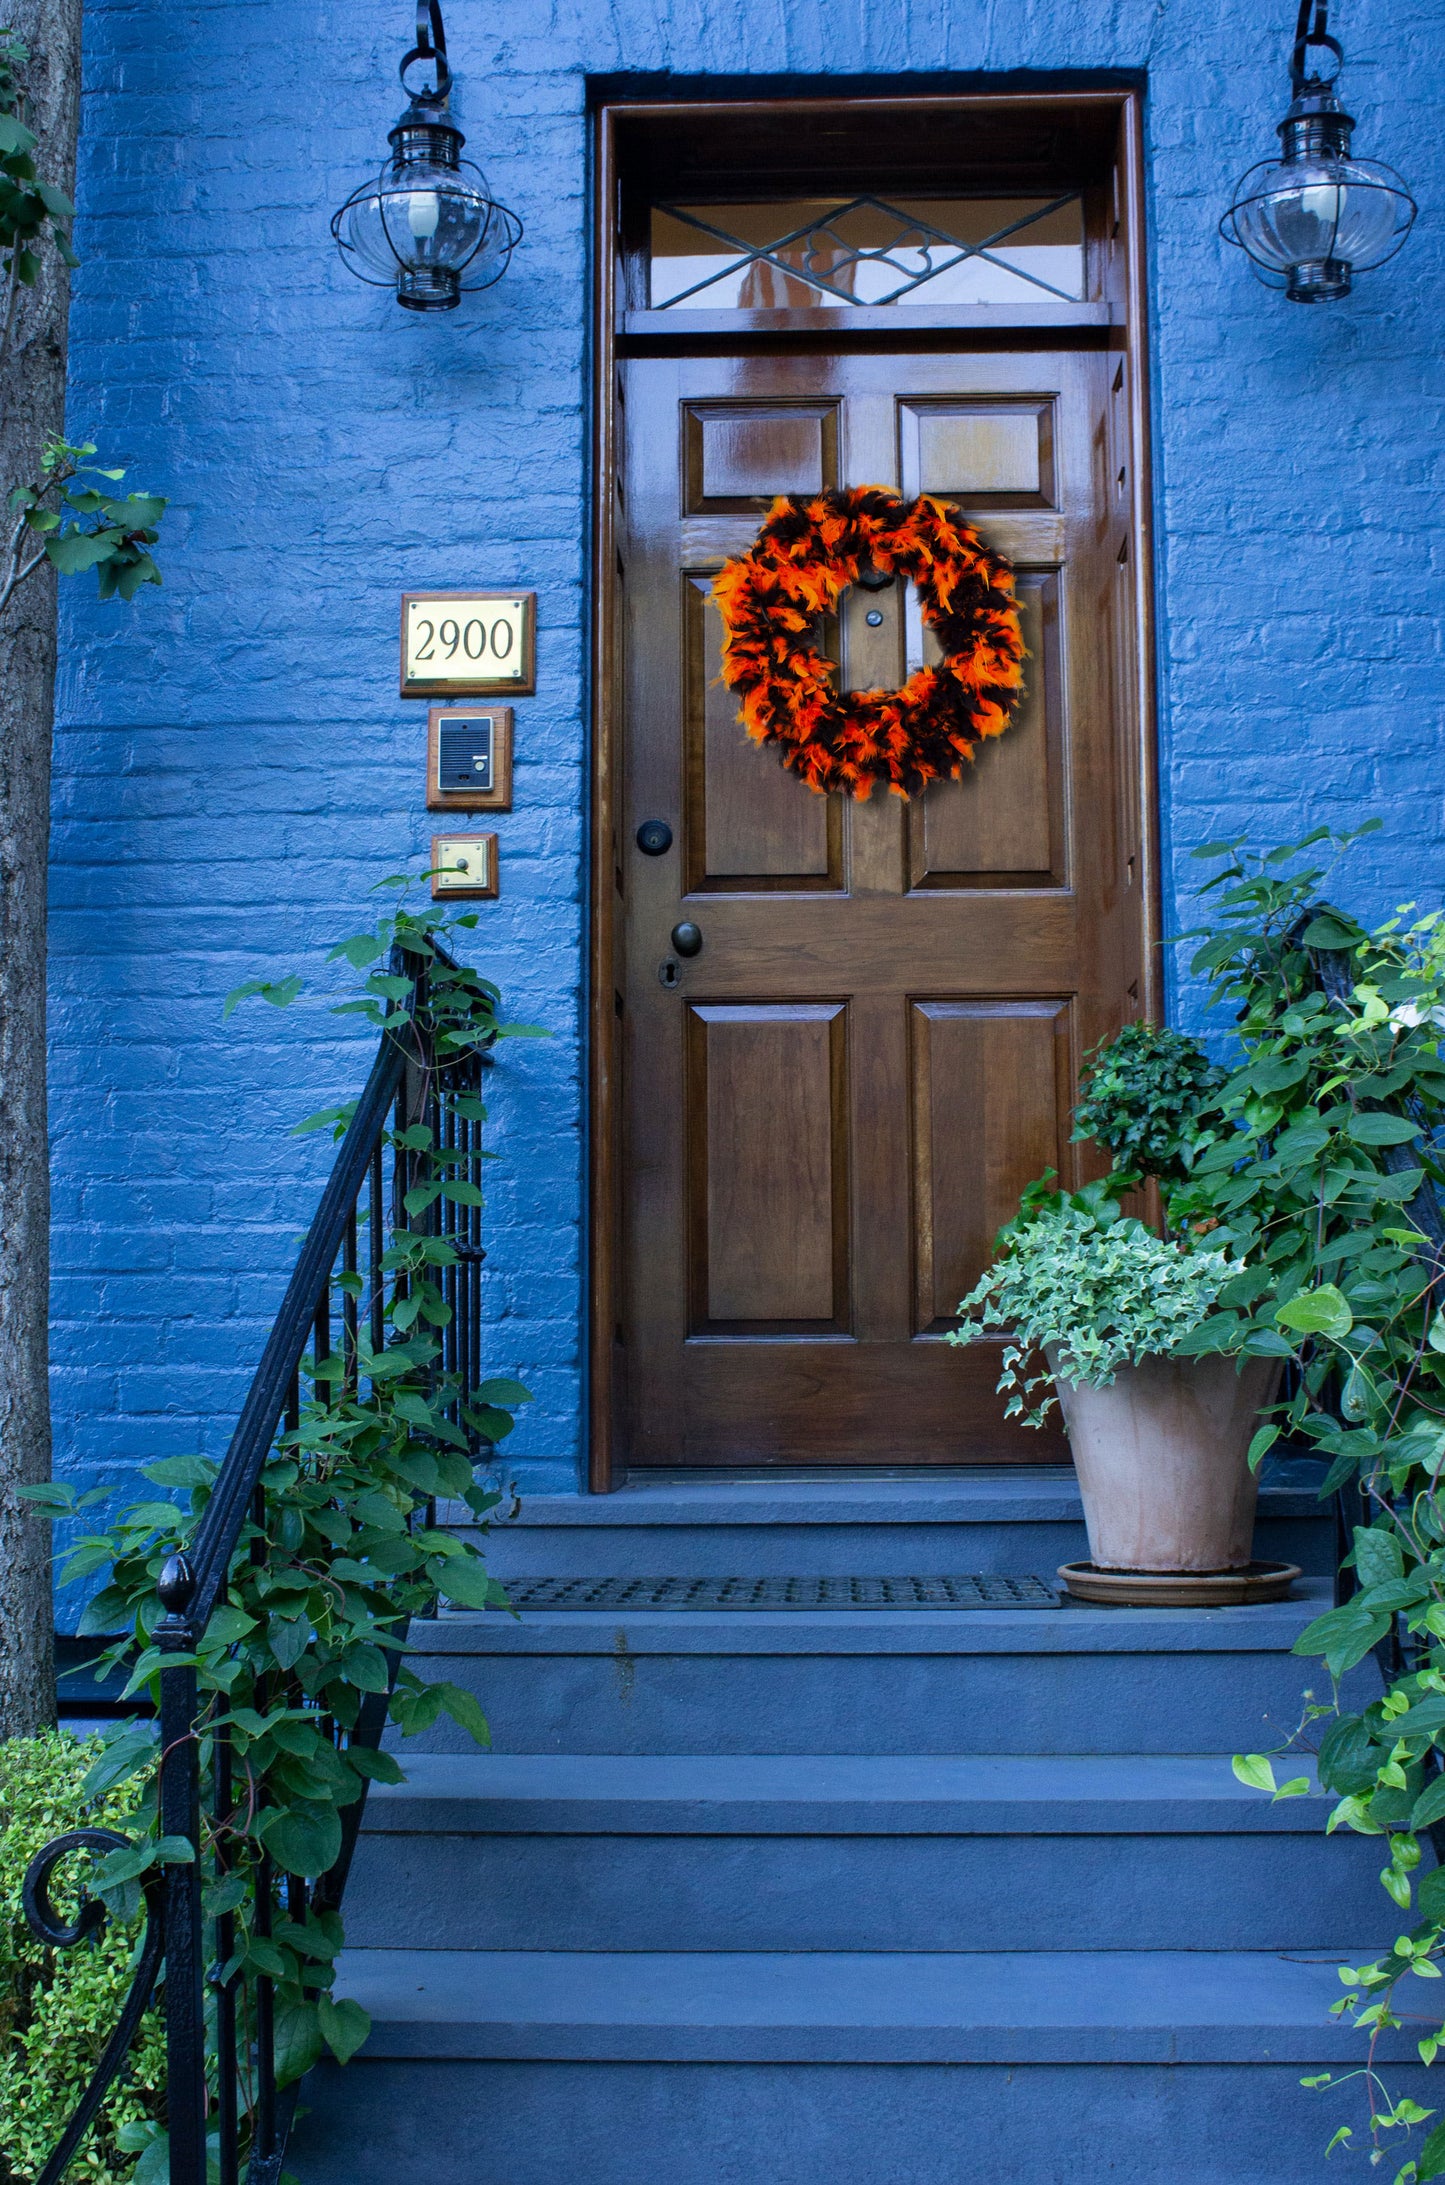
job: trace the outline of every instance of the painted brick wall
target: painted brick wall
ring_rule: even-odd
[[[90,0],[71,420],[142,486],[169,493],[164,586],[126,614],[67,586],[53,897],[56,1411],[60,1462],[85,1475],[224,1439],[313,1199],[325,1149],[285,1135],[291,1120],[355,1087],[363,1058],[326,1006],[321,947],[362,921],[371,884],[423,853],[422,707],[394,697],[396,597],[404,587],[535,584],[541,597],[538,696],[519,702],[515,811],[500,821],[506,882],[480,951],[517,1014],[552,1028],[548,1045],[517,1044],[497,1071],[488,1282],[494,1363],[530,1381],[539,1400],[513,1444],[533,1485],[570,1479],[579,1447],[581,997],[584,807],[586,80],[589,74],[864,74],[1122,68],[1148,71],[1163,692],[1162,755],[1169,930],[1187,921],[1188,847],[1237,827],[1276,841],[1321,820],[1381,813],[1386,831],[1356,859],[1355,896],[1371,909],[1441,895],[1441,405],[1440,41],[1425,0],[1355,0],[1341,15],[1360,150],[1403,166],[1425,207],[1408,251],[1342,306],[1310,312],[1267,297],[1214,232],[1236,171],[1267,150],[1281,103],[1290,0],[1262,10],[1239,0],[922,0],[885,10],[834,0],[744,10],[687,0],[450,0],[448,27],[472,149],[528,231],[507,281],[445,320],[411,319],[340,269],[326,218],[377,155],[395,113],[406,0]],[[221,1027],[220,999],[241,978],[294,968],[313,973],[306,1001],[285,1017],[254,1007]]]

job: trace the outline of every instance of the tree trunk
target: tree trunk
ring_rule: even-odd
[[[49,1478],[51,1449],[48,1380],[49,1195],[46,1090],[46,889],[56,633],[55,573],[47,563],[17,591],[0,621],[0,1735],[30,1735],[55,1721],[50,1526],[16,1492],[20,1486]],[[0,493],[34,478],[44,437],[63,431],[69,296],[67,269],[46,241],[37,285],[23,294],[0,397]],[[38,137],[37,170],[45,180],[73,193],[79,103],[81,0],[12,0],[5,17],[30,48],[25,120]]]

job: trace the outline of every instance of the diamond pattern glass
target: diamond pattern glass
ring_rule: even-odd
[[[936,309],[1045,300],[1080,301],[1085,290],[1081,200],[1076,192],[1052,199],[947,199],[887,201],[874,195],[714,205],[655,204],[651,222],[650,302],[653,309],[748,310],[895,306]]]

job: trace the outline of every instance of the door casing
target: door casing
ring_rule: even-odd
[[[623,1483],[614,1459],[619,1306],[617,1241],[620,1234],[619,1082],[620,1002],[614,973],[620,853],[615,649],[618,353],[622,342],[676,339],[696,351],[701,331],[695,317],[673,329],[658,326],[658,314],[629,308],[623,187],[630,162],[647,159],[648,142],[718,143],[721,172],[732,136],[782,147],[816,134],[820,118],[866,144],[954,123],[1007,143],[1011,127],[1109,137],[1112,145],[1106,332],[1091,339],[1127,358],[1128,495],[1132,543],[1133,663],[1143,920],[1141,1014],[1155,1022],[1160,1014],[1156,711],[1141,94],[1128,86],[1095,90],[848,99],[742,100],[724,103],[604,101],[595,112],[592,738],[589,985],[589,1489],[604,1493]],[[769,322],[797,321],[794,339],[811,331],[819,313],[768,313]],[[715,335],[730,342],[760,331],[732,313],[737,333]],[[765,339],[788,341],[787,323],[770,323]],[[1101,322],[1098,306],[1083,306],[1079,324]],[[968,336],[986,347],[989,335],[973,323]],[[840,327],[840,313],[827,312],[830,333]],[[869,331],[848,315],[863,340]]]

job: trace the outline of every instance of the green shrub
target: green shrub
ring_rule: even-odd
[[[1211,1064],[1196,1040],[1168,1028],[1138,1023],[1129,1025],[1093,1053],[1075,1113],[1075,1140],[1093,1139],[1111,1151],[1116,1167],[1175,1183],[1183,1180],[1190,1165],[1195,1119],[1203,1103],[1223,1085],[1227,1073]]]
[[[1223,1286],[1242,1269],[1222,1252],[1165,1241],[1119,1209],[1116,1193],[1131,1180],[1126,1175],[1068,1194],[1048,1190],[1048,1180],[1028,1188],[1020,1215],[999,1233],[1000,1256],[958,1308],[960,1327],[946,1339],[963,1345],[996,1328],[1009,1332],[998,1389],[1009,1397],[1005,1413],[1041,1427],[1054,1400],[1051,1372],[1025,1377],[1030,1355],[1053,1345],[1061,1377],[1099,1387],[1111,1384],[1118,1367],[1175,1350],[1211,1316]]]
[[[108,1922],[101,1934],[66,1951],[47,1950],[25,1921],[20,1894],[28,1861],[52,1838],[81,1825],[124,1828],[134,1800],[124,1789],[86,1800],[81,1793],[82,1780],[101,1753],[101,1742],[54,1733],[0,1743],[0,2185],[30,2185],[54,2149],[114,2027],[130,1985],[132,1959],[143,1925]],[[67,2185],[117,2185],[133,2176],[136,2159],[119,2145],[123,2128],[163,2116],[164,2045],[159,2013],[146,2017],[125,2069],[67,2173]],[[72,1913],[83,1854],[56,1871],[52,1893],[59,1910]]]

